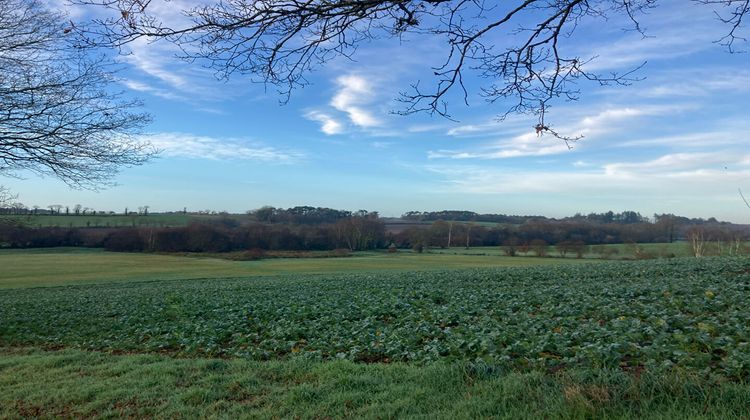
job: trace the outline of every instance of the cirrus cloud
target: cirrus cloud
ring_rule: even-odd
[[[194,159],[227,160],[248,160],[275,163],[293,163],[304,157],[302,153],[295,151],[282,150],[263,145],[257,142],[234,138],[221,138],[202,136],[186,133],[155,133],[142,136],[143,140],[147,141],[160,150],[163,155],[171,157]]]

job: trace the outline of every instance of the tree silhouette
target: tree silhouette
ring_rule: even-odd
[[[0,175],[19,176],[25,171],[54,176],[75,187],[96,188],[108,182],[120,167],[144,163],[155,151],[146,143],[138,140],[136,135],[149,120],[148,115],[135,112],[136,102],[122,100],[118,94],[110,92],[113,77],[109,63],[103,58],[96,56],[96,51],[75,44],[71,23],[65,21],[63,15],[48,11],[38,0],[3,0],[0,4]]]
[[[114,17],[97,21],[83,31],[92,43],[120,47],[138,38],[165,39],[180,46],[187,60],[199,60],[225,77],[238,73],[277,86],[286,99],[294,88],[308,84],[307,73],[330,60],[339,57],[353,57],[357,48],[374,39],[385,38],[401,39],[408,36],[413,40],[423,36],[444,41],[444,61],[432,64],[433,79],[428,83],[415,83],[401,95],[401,114],[428,112],[451,118],[447,99],[450,92],[457,90],[467,104],[469,94],[465,80],[471,73],[486,81],[478,94],[491,103],[504,99],[512,100],[511,105],[500,113],[503,117],[511,113],[531,113],[539,116],[535,131],[571,142],[581,137],[564,137],[544,121],[551,102],[579,99],[579,82],[588,81],[603,85],[632,83],[637,66],[617,73],[602,74],[587,69],[594,57],[579,56],[567,42],[582,22],[593,23],[602,28],[611,25],[609,18],[626,16],[629,29],[645,33],[638,21],[644,13],[664,2],[659,0],[520,0],[497,2],[473,0],[217,0],[182,11],[190,23],[180,26],[161,20],[157,13],[161,0],[73,0],[80,4],[96,4],[111,9]],[[750,7],[750,0],[689,0],[707,7],[727,28],[725,36],[718,41],[733,52],[742,41],[743,20]],[[501,46],[494,43],[501,38],[508,43]]]

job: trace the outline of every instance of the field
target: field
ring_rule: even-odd
[[[67,228],[98,227],[102,228],[107,227],[138,227],[142,226],[159,227],[166,227],[185,226],[191,221],[203,220],[211,217],[216,218],[217,216],[174,213],[175,214],[131,215],[54,215],[4,215],[3,218],[7,218],[19,221],[31,227],[54,227]]]
[[[489,416],[513,418],[648,417],[750,417],[750,321],[750,261],[745,258],[674,259],[632,262],[588,262],[574,259],[502,258],[495,256],[423,254],[378,254],[336,259],[273,260],[242,262],[154,255],[66,251],[2,251],[0,257],[0,368],[0,416],[117,416],[398,417],[463,418]],[[466,268],[483,260],[487,266]]]
[[[0,249],[0,288],[134,281],[205,279],[270,276],[290,274],[311,275],[340,273],[397,271],[410,270],[428,271],[483,267],[496,267],[585,263],[586,261],[572,259],[564,261],[549,259],[479,255],[451,255],[429,254],[370,252],[355,253],[352,257],[270,259],[255,261],[234,261],[218,258],[189,257],[143,253],[112,253],[97,249],[73,248],[52,248],[25,250]]]
[[[677,257],[684,257],[693,256],[688,243],[683,241],[677,241],[672,243],[621,244],[614,244],[602,245],[602,247],[610,248],[616,250],[616,253],[609,257],[612,259],[635,259],[635,247],[637,246],[641,252],[650,253],[657,257],[667,255]],[[445,249],[435,248],[431,248],[428,252],[450,255],[500,256],[505,256],[503,249],[500,247],[472,247],[468,248],[460,247],[454,247]],[[562,258],[559,254],[554,245],[547,246],[547,256],[544,258]],[[600,259],[601,255],[594,253],[594,247],[589,247],[588,252],[583,255],[583,258],[591,258]],[[525,253],[518,251],[517,255],[532,257],[536,255],[532,249]],[[569,259],[578,257],[574,252],[569,252],[564,258]]]
[[[345,361],[313,362],[302,359],[262,362],[235,359],[175,358],[163,355],[117,354],[71,350],[47,351],[28,349],[0,350],[0,417],[110,417],[145,418],[405,418],[456,419],[480,418],[521,419],[558,418],[636,418],[640,419],[701,418],[748,418],[750,393],[747,385],[739,383],[713,384],[697,376],[676,373],[667,375],[645,372],[638,377],[621,371],[561,371],[554,375],[537,372],[499,374],[473,365],[435,363],[424,366],[404,364],[357,364]]]

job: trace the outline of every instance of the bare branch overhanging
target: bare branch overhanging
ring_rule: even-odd
[[[466,83],[467,72],[487,81],[479,93],[489,103],[502,101],[501,118],[511,113],[532,113],[538,116],[537,130],[570,141],[577,139],[558,135],[543,119],[552,102],[579,99],[579,83],[585,81],[605,85],[626,85],[638,79],[635,73],[642,65],[617,73],[601,74],[587,70],[587,64],[596,57],[580,57],[571,52],[566,41],[585,18],[606,25],[609,17],[616,15],[626,16],[632,30],[645,33],[638,20],[644,13],[664,0],[520,0],[501,2],[477,0],[225,0],[195,7],[184,12],[189,24],[172,28],[150,12],[155,0],[73,0],[77,3],[102,5],[113,10],[116,17],[98,22],[82,31],[89,42],[121,47],[139,38],[166,39],[181,47],[185,58],[202,61],[226,78],[237,72],[278,87],[286,99],[294,88],[306,85],[308,72],[336,57],[351,57],[363,41],[409,34],[436,36],[446,41],[445,60],[432,69],[434,78],[430,83],[415,83],[399,97],[403,106],[397,113],[406,115],[421,112],[436,114],[449,118],[448,98],[454,90],[468,103],[469,93]],[[690,0],[694,3],[705,5],[729,28],[726,36],[718,41],[732,51],[743,41],[744,19],[750,8],[750,0]],[[514,42],[502,46],[493,43],[501,36]]]
[[[120,167],[141,164],[151,157],[155,152],[150,145],[136,138],[141,128],[150,120],[148,115],[136,112],[137,102],[122,99],[119,94],[112,93],[113,75],[108,61],[72,43],[72,26],[62,15],[48,11],[38,0],[7,0],[0,3],[0,175],[19,176],[25,171],[57,177],[72,186],[95,189],[108,184]]]

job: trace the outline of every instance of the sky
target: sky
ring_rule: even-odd
[[[353,210],[374,210],[391,217],[407,212],[458,209],[484,213],[527,214],[562,217],[580,213],[633,210],[647,216],[664,213],[750,223],[750,211],[738,193],[739,187],[750,196],[750,54],[730,54],[716,42],[726,31],[709,8],[681,0],[663,1],[640,20],[648,37],[624,29],[628,23],[615,15],[607,22],[584,22],[563,45],[583,58],[594,57],[587,69],[599,72],[626,71],[647,62],[636,74],[641,80],[627,86],[580,85],[580,100],[554,103],[546,120],[560,133],[585,136],[570,148],[550,135],[536,136],[534,116],[512,115],[501,121],[497,118],[511,103],[487,103],[477,92],[488,80],[467,77],[468,106],[457,96],[450,96],[450,111],[455,121],[425,114],[403,116],[395,114],[403,105],[394,100],[413,83],[430,84],[431,67],[440,64],[446,52],[440,40],[421,36],[379,40],[361,45],[353,60],[336,59],[308,75],[312,85],[294,91],[285,105],[273,87],[265,87],[240,74],[220,81],[211,69],[177,59],[173,45],[138,41],[128,46],[131,54],[117,58],[123,64],[117,82],[127,95],[140,98],[153,118],[143,137],[161,150],[159,156],[143,166],[126,168],[115,178],[117,185],[97,191],[71,189],[58,179],[23,173],[23,179],[1,179],[27,206],[76,205],[114,211],[148,205],[152,211],[201,210],[241,212],[267,205],[278,207],[308,205]],[[198,0],[154,2],[166,19],[181,19],[175,12],[180,5]],[[72,20],[86,20],[96,13],[88,7],[68,8]]]

